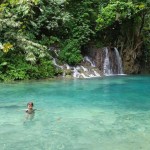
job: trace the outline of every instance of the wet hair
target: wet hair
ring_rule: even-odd
[[[28,101],[27,106],[30,105],[34,106],[33,102],[29,102]]]

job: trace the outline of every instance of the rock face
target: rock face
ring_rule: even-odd
[[[108,62],[106,63],[107,60],[106,59],[106,52],[104,52],[104,49],[106,48],[96,48],[93,46],[89,46],[89,47],[84,50],[83,49],[83,54],[86,55],[87,55],[92,58],[92,59],[95,63],[97,68],[98,67],[104,74],[104,70],[105,68],[104,64],[105,62],[107,67],[109,65],[110,65],[110,73],[116,74],[120,73],[131,74],[137,74],[141,73],[142,68],[141,66],[141,62],[142,52],[140,48],[133,50],[135,49],[125,49],[118,51],[119,54],[121,58],[122,62],[123,63],[119,65],[122,65],[122,72],[118,72],[118,70],[120,66],[117,66],[116,63],[118,63],[119,60],[116,60],[116,57],[115,48],[108,48],[109,62]],[[108,63],[110,64],[106,64]]]
[[[141,73],[142,69],[141,62],[142,53],[140,49],[137,50],[137,51],[126,49],[124,49],[123,52],[122,56],[123,60],[123,65],[125,73],[130,74],[137,74]]]
[[[101,72],[105,75],[122,74],[123,74],[122,63],[122,61],[119,53],[117,49],[117,48],[112,47],[112,48],[105,47],[103,48],[97,48],[92,47],[88,48],[85,52],[84,50],[84,55],[87,55],[92,58],[92,59],[95,63],[96,67],[98,67]]]
[[[120,74],[120,75],[125,74],[136,74],[141,73],[142,68],[141,65],[141,61],[140,59],[142,55],[142,53],[140,49],[132,50],[128,48],[121,50],[121,47],[119,51],[117,48],[113,47],[95,48],[97,47],[92,46],[88,46],[82,50],[82,54],[84,58],[80,65],[76,66],[70,66],[67,64],[59,64],[59,62],[57,58],[53,58],[53,64],[58,68],[62,70],[63,76],[64,77],[71,77],[71,76],[75,78],[87,78],[96,77],[113,75]]]

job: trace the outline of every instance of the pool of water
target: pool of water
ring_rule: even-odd
[[[6,83],[0,83],[0,149],[3,150],[30,150],[28,149],[37,150],[150,150],[150,76],[117,76],[115,77],[111,77],[88,79],[67,80],[26,82]],[[39,110],[35,112],[34,120],[25,120],[25,110],[28,101],[33,101],[35,106],[34,107]]]

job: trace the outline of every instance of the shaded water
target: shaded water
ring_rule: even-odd
[[[109,77],[93,79],[64,80],[54,81],[24,82],[9,84],[0,83],[0,149],[3,150],[30,150],[28,149],[37,150],[143,150],[150,150],[150,76],[118,76],[116,77]],[[35,113],[35,118],[31,121],[25,121],[25,112],[22,110],[26,108],[27,101],[33,100],[36,108],[42,110]]]

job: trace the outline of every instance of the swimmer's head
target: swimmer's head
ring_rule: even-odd
[[[33,102],[28,102],[27,105],[28,108],[31,109],[32,109],[34,105]]]

